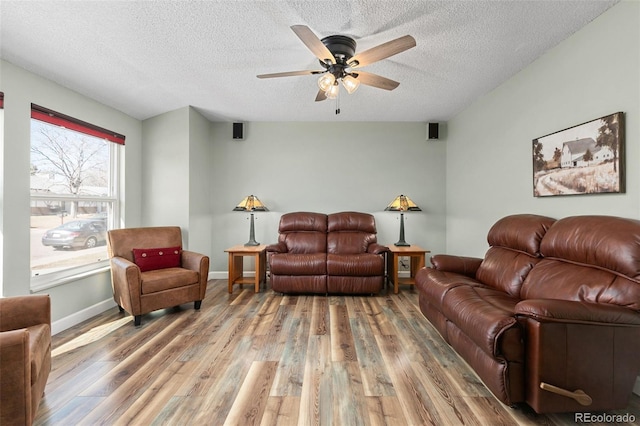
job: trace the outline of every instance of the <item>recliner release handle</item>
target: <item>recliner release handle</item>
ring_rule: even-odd
[[[572,392],[562,388],[543,382],[540,383],[540,388],[544,390],[564,396],[571,398],[575,400],[580,404],[584,406],[592,405],[592,398],[583,391],[579,389]]]

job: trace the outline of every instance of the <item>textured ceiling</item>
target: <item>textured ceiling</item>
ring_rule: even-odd
[[[495,88],[616,3],[617,0],[500,1],[496,0],[456,1],[365,0],[255,1],[0,1],[0,56],[5,60],[142,120],[189,104],[213,121],[446,121],[481,96]],[[362,85],[352,96],[343,91],[340,100],[341,115],[335,116],[335,101],[314,102],[317,91],[316,76],[300,76],[263,80],[256,78],[257,74],[320,68],[316,59],[289,27],[296,24],[307,25],[320,38],[335,34],[349,35],[358,41],[357,53],[409,33],[416,39],[417,47],[362,69],[401,82],[399,87],[391,92]]]

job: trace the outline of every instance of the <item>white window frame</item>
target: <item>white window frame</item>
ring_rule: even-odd
[[[113,143],[109,143],[110,154],[109,183],[109,196],[96,197],[94,196],[79,196],[59,194],[55,195],[30,194],[30,203],[33,201],[88,201],[110,203],[107,226],[107,229],[113,229],[115,225],[120,223],[120,212],[121,196],[122,192],[120,186],[120,172],[122,152],[124,145]],[[31,277],[30,288],[32,292],[36,292],[74,281],[109,270],[109,259],[106,259],[79,266],[72,267],[44,274],[35,274],[31,270]]]

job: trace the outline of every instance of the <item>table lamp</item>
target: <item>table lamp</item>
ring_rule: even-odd
[[[385,209],[385,211],[400,211],[400,230],[399,241],[394,244],[396,246],[411,246],[405,240],[404,223],[404,219],[403,215],[405,211],[422,211],[409,197],[402,195],[398,195]]]
[[[255,239],[254,216],[254,211],[269,211],[266,207],[257,197],[253,195],[249,195],[242,200],[232,211],[239,211],[250,212],[250,234],[249,241],[243,245],[247,246],[258,246],[259,244]]]

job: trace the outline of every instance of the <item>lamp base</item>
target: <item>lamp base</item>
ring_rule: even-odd
[[[252,212],[250,215],[250,235],[249,240],[248,242],[243,245],[245,246],[256,246],[261,245],[255,239],[254,217],[254,215]]]
[[[410,244],[404,241],[399,241],[393,244],[396,246],[401,246],[399,247],[406,246],[410,246]]]

